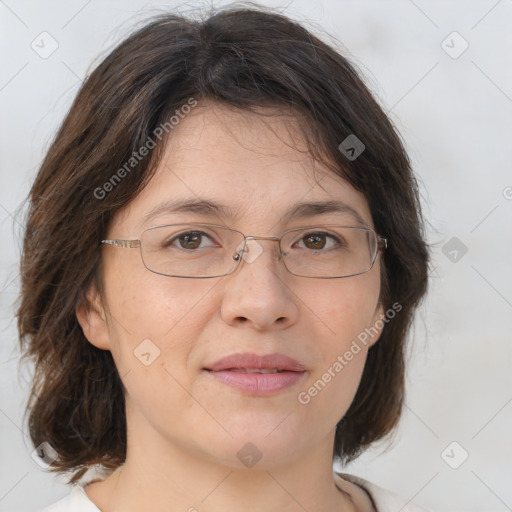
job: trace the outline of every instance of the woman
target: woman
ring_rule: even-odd
[[[30,434],[38,454],[53,472],[72,472],[70,494],[45,511],[219,510],[412,511],[421,509],[359,477],[333,471],[333,462],[349,463],[373,443],[391,433],[399,420],[404,396],[404,344],[414,312],[426,291],[428,258],[415,179],[398,134],[345,57],[288,18],[259,9],[230,8],[198,21],[171,14],[157,17],[114,49],[85,81],[50,148],[33,186],[21,267],[22,288],[18,322],[23,353],[37,364],[28,410]],[[87,483],[80,480],[89,469],[101,470],[101,476]]]

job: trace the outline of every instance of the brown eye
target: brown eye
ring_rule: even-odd
[[[301,238],[301,242],[303,242],[306,249],[318,251],[322,251],[324,249],[331,249],[337,245],[344,245],[339,238],[333,235],[323,232],[317,232],[315,233],[309,233]],[[329,239],[332,241],[329,245]]]
[[[188,249],[197,249],[200,245],[202,238],[202,234],[198,232],[194,233],[191,233],[179,236],[178,239],[181,247]]]
[[[307,237],[304,237],[305,243],[307,247],[316,250],[323,249],[325,245],[325,236],[316,234],[312,235],[308,235]]]
[[[191,250],[195,250],[200,248],[203,241],[210,238],[207,234],[201,231],[190,231],[188,232],[182,233],[164,241],[162,244],[163,247],[169,248],[169,247],[181,249]],[[176,241],[178,245],[175,243]]]

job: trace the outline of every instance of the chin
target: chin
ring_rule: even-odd
[[[283,428],[285,414],[277,420],[270,423],[265,422],[265,426],[260,425],[248,424],[243,428],[232,428],[228,430],[233,437],[224,432],[220,432],[213,438],[208,436],[208,443],[203,446],[210,460],[223,464],[234,469],[251,469],[255,468],[263,470],[274,468],[278,466],[293,463],[295,459],[299,458],[303,447],[304,439],[304,431],[297,428],[294,435],[291,428]]]

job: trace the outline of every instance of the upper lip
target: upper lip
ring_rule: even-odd
[[[273,353],[264,355],[260,355],[253,353],[236,353],[229,356],[222,358],[211,365],[205,368],[206,370],[217,371],[236,369],[274,369],[301,372],[305,371],[304,366],[294,359],[279,353]]]

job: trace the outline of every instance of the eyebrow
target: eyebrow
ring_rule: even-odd
[[[213,200],[198,198],[191,198],[168,201],[159,204],[143,217],[143,224],[147,224],[157,217],[164,214],[185,213],[191,213],[203,216],[215,216],[232,219],[238,217],[238,210],[233,210],[228,206]],[[280,217],[279,221],[285,223],[292,219],[297,219],[329,213],[338,213],[347,214],[351,216],[360,224],[365,226],[367,223],[359,212],[351,206],[341,201],[333,200],[328,200],[324,201],[319,201],[298,203],[294,205]]]

